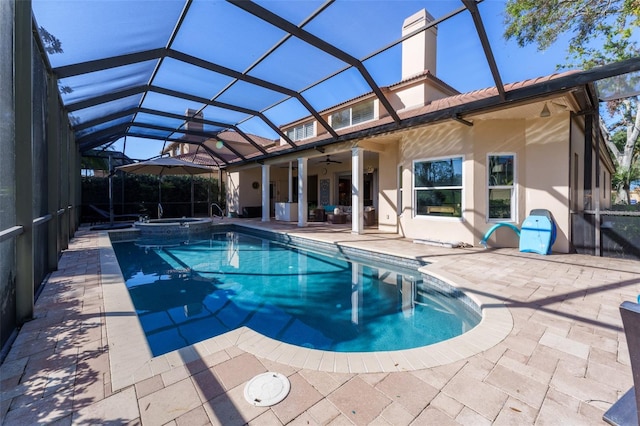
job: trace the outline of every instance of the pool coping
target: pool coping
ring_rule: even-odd
[[[419,370],[449,364],[472,356],[488,350],[506,338],[513,328],[513,317],[501,300],[473,292],[475,285],[462,278],[441,270],[436,262],[420,267],[419,271],[462,291],[479,306],[482,312],[482,320],[476,327],[457,337],[423,347],[394,351],[342,353],[305,348],[281,342],[258,333],[246,326],[174,351],[155,357],[152,354],[134,308],[113,250],[108,232],[104,231],[99,234],[98,241],[109,353],[110,368],[113,391],[118,390],[225,349],[234,347],[262,358],[293,367],[327,372],[348,373],[380,373]],[[371,253],[398,256],[381,250],[370,250]],[[350,248],[349,243],[333,243],[340,247]]]

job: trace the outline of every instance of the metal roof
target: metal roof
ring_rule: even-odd
[[[407,127],[383,93],[384,88],[400,81],[401,42],[413,34],[401,37],[402,20],[425,7],[436,19],[428,26],[437,26],[440,50],[445,49],[445,54],[438,53],[438,78],[462,92],[494,86],[498,101],[508,101],[503,80],[521,81],[538,75],[514,74],[508,63],[514,59],[493,45],[505,45],[496,23],[501,20],[502,2],[484,2],[473,0],[411,1],[325,1],[165,0],[99,1],[33,0],[34,23],[40,34],[50,67],[57,77],[60,94],[82,152],[99,147],[106,147],[126,137],[125,142],[149,139],[165,143],[186,142],[201,145],[207,139],[217,139],[224,143],[224,153],[203,147],[222,167],[232,162],[241,163],[269,156],[265,141],[282,138],[293,151],[299,147],[280,128],[308,115],[328,130],[332,139],[339,140],[340,135],[326,123],[319,111],[368,93],[376,97],[391,119],[384,129]],[[229,137],[251,148],[243,151],[228,141]],[[492,23],[490,32],[486,26],[487,18]]]

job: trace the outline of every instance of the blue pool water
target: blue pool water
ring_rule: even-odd
[[[305,347],[342,352],[362,352],[396,350],[424,346],[462,334],[477,324],[481,318],[454,297],[448,297],[427,285],[417,271],[396,272],[379,267],[332,257],[243,234],[229,232],[212,235],[211,239],[166,246],[130,242],[112,243],[134,305],[154,356],[178,349],[244,326],[277,340]]]

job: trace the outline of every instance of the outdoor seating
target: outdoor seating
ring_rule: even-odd
[[[347,215],[343,213],[332,213],[327,215],[327,221],[332,224],[345,224],[347,219]]]
[[[638,420],[640,409],[640,392],[638,392],[638,386],[640,386],[640,304],[627,301],[621,304],[619,308],[622,320],[627,342],[634,385],[604,414],[603,418],[607,423],[615,425],[626,425],[639,424]]]
[[[93,204],[89,204],[89,208],[93,210],[99,216],[98,220],[93,220],[92,219],[92,223],[100,221],[106,221],[110,220],[110,215],[108,211],[99,208]],[[114,214],[113,216],[114,220],[138,220],[140,215],[136,214]],[[92,218],[96,219],[96,217]]]
[[[262,207],[260,206],[250,206],[246,207],[242,207],[242,217],[245,218],[252,218],[261,217],[262,215]]]
[[[327,219],[327,215],[324,208],[315,208],[315,209],[311,209],[309,212],[309,221],[314,222],[325,222]]]

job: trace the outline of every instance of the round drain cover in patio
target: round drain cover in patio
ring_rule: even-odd
[[[255,406],[269,406],[274,405],[283,400],[288,394],[290,390],[290,383],[286,376],[279,373],[272,372],[268,372],[256,376],[247,383],[244,389],[244,395],[246,400],[251,404]]]

